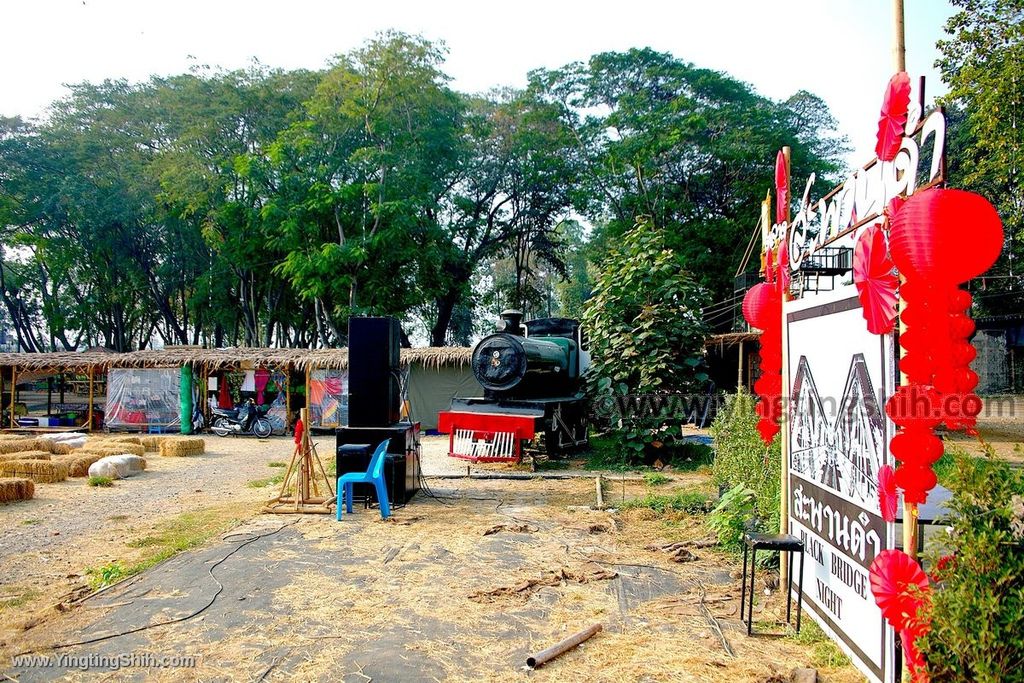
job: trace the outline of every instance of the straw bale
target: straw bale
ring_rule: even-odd
[[[103,437],[103,441],[109,441],[125,443],[143,444],[142,437],[135,435],[111,435]]]
[[[47,443],[41,443],[36,439],[23,439],[0,442],[0,454],[21,452],[28,451],[45,450],[49,451]]]
[[[175,439],[170,439],[160,444],[159,448],[161,456],[184,457],[203,454],[205,451],[205,441],[201,438],[179,438]]]
[[[128,443],[105,440],[97,440],[86,443],[81,450],[85,452],[98,453],[105,455],[114,455],[129,454],[139,456],[145,455],[145,447],[140,444]]]
[[[51,460],[51,454],[45,451],[25,451],[23,452],[5,454],[0,454],[0,462],[23,460]]]
[[[61,457],[60,461],[68,465],[69,469],[69,477],[84,477],[88,475],[89,468],[92,464],[105,457],[110,457],[100,453],[79,452],[81,453]]]
[[[161,444],[172,437],[167,436],[145,436],[141,438],[141,443],[145,448],[147,452],[158,452]]]
[[[34,495],[34,484],[32,479],[8,477],[0,478],[0,502],[9,502],[32,499]]]
[[[42,460],[16,460],[0,462],[0,475],[29,478],[38,483],[53,483],[63,481],[68,477],[68,466],[65,462]]]
[[[58,455],[67,455],[73,453],[77,448],[71,444],[63,442],[50,442],[49,449],[51,454]]]

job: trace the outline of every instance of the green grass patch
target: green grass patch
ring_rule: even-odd
[[[649,472],[644,474],[644,481],[647,486],[654,487],[661,486],[666,484],[672,479],[660,472]]]
[[[24,606],[39,596],[39,592],[33,589],[27,589],[15,595],[6,595],[0,599],[0,611],[8,609],[16,609]]]
[[[268,463],[268,467],[275,468],[283,468],[287,466],[288,465],[284,462],[278,461],[273,461]]]
[[[90,476],[87,480],[87,485],[93,487],[109,487],[113,486],[113,480],[111,477],[101,476]]]
[[[815,622],[809,619],[803,619],[801,625],[801,631],[788,637],[801,645],[812,647],[811,663],[818,669],[832,669],[845,667],[850,665],[850,661],[846,654],[829,638]]]
[[[230,510],[222,508],[211,508],[203,510],[185,513],[160,523],[153,533],[128,543],[130,547],[144,550],[141,559],[127,565],[118,560],[86,570],[91,588],[98,589],[125,579],[141,572],[179,553],[199,546],[237,524],[240,518]]]
[[[250,488],[263,488],[280,484],[284,479],[284,471],[267,478],[248,481],[246,486]]]
[[[660,514],[664,514],[668,512],[684,512],[692,514],[707,512],[711,501],[707,494],[696,491],[683,491],[673,494],[666,494],[660,495],[649,493],[642,497],[627,501],[620,507],[625,510],[643,508],[649,508]]]
[[[40,523],[41,520],[37,519],[31,518],[30,519],[26,519],[21,522],[22,525],[34,525]]]

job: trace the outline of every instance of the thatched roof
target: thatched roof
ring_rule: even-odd
[[[722,348],[728,348],[741,343],[748,343],[757,341],[760,336],[760,332],[735,332],[712,335],[706,339],[704,344],[705,348],[717,347]]]
[[[315,368],[344,369],[348,367],[348,349],[300,349],[245,347],[210,349],[188,346],[169,346],[162,349],[119,353],[95,351],[56,353],[0,353],[0,367],[16,367],[21,371],[48,372],[75,372],[102,371],[109,368],[173,368],[188,365],[214,370],[254,367],[282,368],[290,366],[302,371]],[[432,368],[467,365],[471,359],[471,349],[464,347],[429,347],[401,350],[402,365],[418,364]]]

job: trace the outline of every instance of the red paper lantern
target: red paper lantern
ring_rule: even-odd
[[[960,190],[931,188],[918,193],[907,200],[893,219],[890,234],[890,248],[894,262],[904,275],[915,275],[941,283],[958,284],[982,274],[994,264],[1002,249],[1004,236],[1001,221],[994,207],[980,195]]]
[[[745,319],[753,328],[764,330],[773,323],[772,319],[776,311],[777,294],[772,286],[766,283],[758,283],[749,289],[743,298],[742,311]],[[781,325],[781,318],[777,324]]]
[[[890,449],[894,456],[902,463],[913,465],[930,465],[941,458],[944,450],[942,440],[929,429],[911,427],[897,432],[893,437],[890,443]]]
[[[887,402],[885,409],[887,414],[896,424],[901,426],[914,425],[923,428],[930,428],[938,425],[941,420],[941,395],[932,387],[913,385],[899,386]]]
[[[767,445],[771,444],[775,436],[780,430],[779,424],[772,420],[763,418],[758,421],[757,428],[763,442]]]
[[[902,465],[896,469],[896,483],[904,492],[904,499],[906,503],[922,504],[926,502],[928,491],[934,488],[937,482],[937,477],[929,465]]]

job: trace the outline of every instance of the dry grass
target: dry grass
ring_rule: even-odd
[[[177,438],[175,439],[169,439],[160,444],[159,451],[161,456],[176,457],[184,457],[198,455],[205,453],[205,441],[201,438]]]
[[[34,495],[34,483],[31,479],[8,477],[0,478],[0,502],[11,502],[31,499]]]
[[[56,455],[67,455],[72,453],[77,450],[69,444],[53,441],[51,439],[49,447],[50,453]]]
[[[48,452],[36,450],[13,453],[0,454],[0,462],[14,461],[19,460],[50,460],[52,455]]]
[[[59,461],[37,460],[15,460],[0,462],[0,474],[7,476],[28,478],[37,483],[54,483],[66,480],[68,476],[68,464]]]

